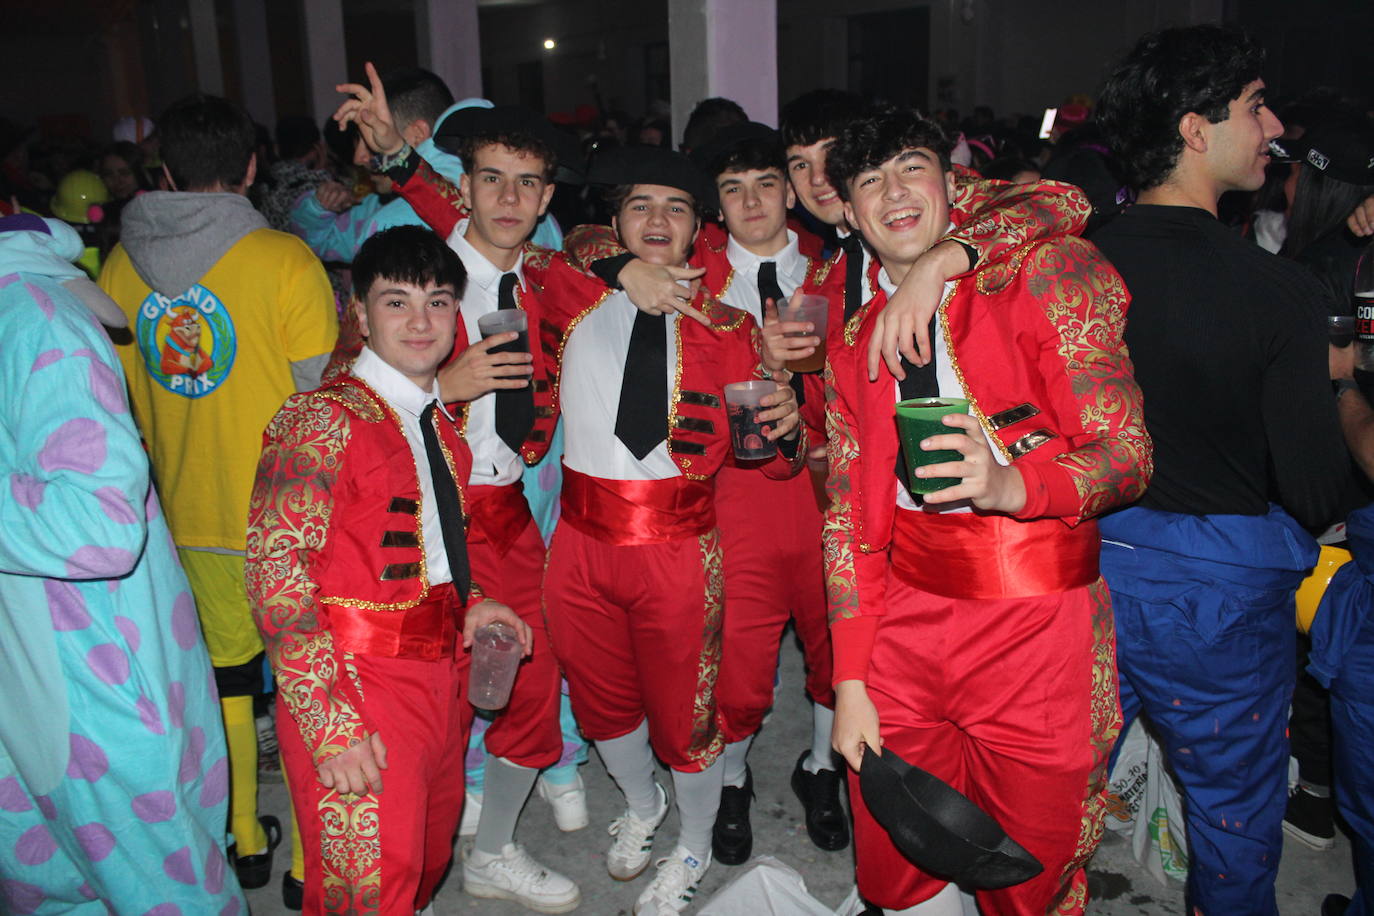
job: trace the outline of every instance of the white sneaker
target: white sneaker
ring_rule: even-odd
[[[711,864],[710,854],[700,860],[680,844],[670,857],[660,859],[655,863],[658,871],[654,880],[637,899],[633,912],[637,916],[673,916],[689,906],[697,890],[701,879]]]
[[[475,836],[480,818],[483,797],[481,793],[467,791],[465,798],[458,833],[459,837],[470,837]]]
[[[662,786],[656,786],[660,797],[659,809],[651,820],[642,820],[630,809],[613,821],[608,830],[615,839],[607,853],[607,868],[611,877],[619,881],[628,881],[637,877],[649,865],[655,833],[668,813],[668,797]]]
[[[581,901],[579,888],[571,879],[540,864],[518,845],[508,843],[499,857],[474,849],[465,856],[463,864],[463,888],[469,895],[480,898],[513,900],[536,912],[548,914],[560,914],[574,910]]]
[[[552,786],[542,777],[538,780],[538,794],[551,805],[558,829],[563,832],[571,832],[587,827],[589,822],[585,788],[579,772],[572,784]]]

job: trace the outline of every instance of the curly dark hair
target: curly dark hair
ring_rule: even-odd
[[[821,141],[836,137],[847,124],[861,115],[865,107],[864,99],[856,93],[837,89],[818,89],[803,94],[783,107],[780,114],[780,126],[784,147],[812,145]]]
[[[473,174],[476,150],[489,145],[504,145],[515,151],[529,154],[540,158],[544,164],[543,177],[546,183],[553,183],[558,163],[557,154],[548,144],[525,133],[513,132],[499,132],[501,133],[480,134],[464,137],[459,144],[458,153],[465,172]]]
[[[952,144],[940,126],[914,109],[894,106],[883,106],[873,108],[844,127],[829,148],[826,163],[826,176],[843,201],[849,201],[849,182],[862,172],[876,167],[907,150],[925,148],[935,153],[943,170],[949,171]]]
[[[1231,101],[1238,98],[1246,85],[1260,78],[1265,56],[1264,50],[1238,29],[1213,25],[1166,29],[1145,35],[1108,78],[1098,99],[1097,118],[1112,149],[1125,167],[1131,186],[1143,191],[1162,185],[1175,168],[1184,145],[1178,127],[1181,117],[1191,112],[1203,116],[1212,124],[1227,120]]]

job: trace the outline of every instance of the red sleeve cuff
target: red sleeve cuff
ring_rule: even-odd
[[[848,680],[858,680],[866,682],[870,659],[880,617],[860,615],[836,620],[831,625],[834,669],[832,679],[832,685]]]
[[[1015,517],[1023,519],[1044,518],[1056,518],[1072,519],[1080,516],[1081,506],[1079,495],[1071,477],[1064,469],[1053,463],[1032,463],[1026,462],[1014,466],[1021,474],[1026,494],[1026,501],[1021,511],[1015,513]]]

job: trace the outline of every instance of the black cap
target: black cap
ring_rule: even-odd
[[[467,137],[499,137],[505,135],[523,135],[544,144],[555,154],[560,180],[567,180],[566,171],[580,176],[585,168],[578,142],[574,137],[556,127],[542,115],[521,106],[505,105],[490,108],[473,107],[456,110],[443,120],[434,134],[435,145],[448,152],[457,153]]]
[[[700,169],[684,154],[664,148],[645,146],[632,146],[603,150],[595,159],[588,173],[588,183],[615,186],[641,184],[659,185],[676,188],[692,195],[699,207],[713,210],[718,204],[714,185]]]
[[[865,805],[904,855],[925,872],[978,889],[999,889],[1024,882],[1043,872],[1043,865],[1010,837],[994,819],[958,791],[930,773],[911,765],[886,748],[879,756],[866,747],[860,772],[860,786]]]
[[[720,130],[705,144],[691,151],[691,159],[711,177],[718,176],[721,163],[740,146],[752,142],[773,143],[779,145],[779,157],[781,158],[781,136],[778,131],[758,122],[741,122],[726,126]]]
[[[1318,124],[1309,129],[1299,139],[1271,141],[1271,150],[1277,159],[1284,162],[1298,162],[1336,180],[1357,185],[1374,185],[1374,132],[1362,127]]]

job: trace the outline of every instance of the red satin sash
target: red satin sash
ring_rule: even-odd
[[[428,597],[418,605],[404,610],[384,611],[335,604],[327,605],[330,627],[337,649],[359,654],[430,661],[453,657],[463,609],[451,582],[431,587]]]
[[[591,477],[565,467],[561,496],[561,520],[592,538],[616,546],[652,544],[702,535],[715,528],[714,483],[678,477],[661,480],[622,481]]]
[[[467,499],[470,518],[469,540],[481,541],[490,544],[500,556],[505,556],[513,545],[533,519],[528,503],[523,494],[523,483],[518,481],[510,485],[498,486],[479,485],[466,487],[464,492]]]
[[[1085,522],[1073,528],[1056,519],[1022,521],[999,515],[982,516],[974,513],[931,513],[897,509],[890,552],[894,574],[914,588],[950,598],[981,599],[1028,597],[1061,592],[1091,584],[1098,576],[1100,537],[1095,522]]]

